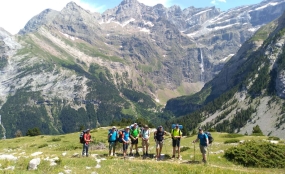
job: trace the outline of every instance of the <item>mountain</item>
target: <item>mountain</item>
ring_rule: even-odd
[[[254,126],[259,125],[263,133],[267,135],[271,135],[281,137],[285,137],[283,131],[285,128],[284,103],[284,65],[285,25],[285,12],[281,17],[260,28],[250,39],[245,42],[239,50],[225,65],[221,71],[214,79],[207,83],[201,91],[191,96],[185,96],[169,100],[165,109],[171,111],[180,117],[176,120],[177,122],[190,123],[188,127],[190,130],[199,125],[203,126],[207,129],[213,128],[219,131],[235,132],[240,133],[250,133]]]
[[[117,7],[108,10],[101,14],[89,12],[73,2],[68,3],[61,11],[48,9],[33,17],[17,35],[13,36],[1,29],[0,35],[1,43],[0,109],[2,134],[6,133],[6,137],[13,137],[14,133],[18,130],[24,133],[28,130],[37,127],[45,134],[54,134],[74,132],[84,127],[96,127],[109,125],[122,119],[150,121],[154,124],[159,124],[164,120],[171,120],[172,115],[162,113],[163,104],[170,98],[187,94],[191,94],[200,90],[204,84],[212,79],[221,71],[224,65],[249,37],[259,28],[283,13],[285,0],[264,1],[255,5],[240,7],[223,12],[214,7],[206,8],[197,8],[191,7],[181,10],[179,6],[174,6],[167,8],[159,4],[153,7],[147,6],[135,0],[124,0]],[[190,105],[199,108],[201,103]],[[224,91],[211,95],[215,97]],[[263,15],[267,16],[266,20],[262,20]],[[165,109],[169,110],[169,103]]]

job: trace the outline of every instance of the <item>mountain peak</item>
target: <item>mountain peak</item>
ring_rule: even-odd
[[[75,2],[72,1],[68,3],[65,8],[72,10],[78,9],[82,9],[80,6],[75,3]]]
[[[128,4],[135,4],[140,3],[136,0],[123,0],[121,3],[121,5]]]

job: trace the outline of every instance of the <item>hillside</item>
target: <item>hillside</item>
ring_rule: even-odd
[[[285,15],[283,14],[280,18],[264,26],[257,31],[254,36],[243,45],[235,56],[226,64],[222,70],[213,80],[206,84],[201,91],[191,96],[185,96],[178,98],[169,100],[166,106],[166,110],[172,111],[175,115],[180,116],[176,121],[185,123],[190,130],[194,128],[199,124],[208,128],[214,128],[219,131],[235,132],[242,133],[248,132],[253,126],[257,125],[261,126],[262,131],[267,135],[272,135],[285,138],[284,131],[285,127],[284,116],[284,96],[283,92],[284,70],[284,41]],[[190,121],[191,124],[187,125]]]
[[[79,132],[75,133],[55,136],[45,135],[41,135],[34,137],[21,137],[12,139],[0,140],[0,170],[5,173],[80,173],[83,171],[86,173],[116,173],[120,172],[129,173],[139,172],[158,173],[218,173],[216,174],[225,173],[229,174],[242,173],[259,173],[263,174],[270,173],[283,173],[284,169],[242,167],[234,164],[226,160],[224,153],[228,148],[237,146],[237,143],[225,144],[223,143],[234,138],[226,138],[227,133],[213,133],[214,141],[210,149],[208,165],[192,162],[201,160],[201,155],[198,149],[198,143],[195,147],[191,142],[196,137],[184,137],[181,142],[183,147],[187,150],[182,152],[182,160],[173,160],[167,159],[172,151],[171,140],[168,136],[165,141],[165,145],[162,153],[167,157],[160,161],[156,161],[152,158],[148,158],[144,160],[141,157],[122,159],[121,152],[118,148],[117,157],[107,157],[108,149],[96,150],[96,147],[107,147],[106,135],[108,131],[108,127],[91,130],[91,134],[95,141],[90,147],[91,154],[88,158],[80,156],[82,146],[79,142]],[[257,141],[261,140],[267,141],[268,137],[262,137],[242,136],[233,139]],[[28,164],[33,159],[40,159],[40,163],[36,170],[28,170]],[[154,153],[155,149],[152,137],[150,140],[150,156]],[[104,145],[97,145],[100,141]],[[279,142],[284,143],[284,140]]]

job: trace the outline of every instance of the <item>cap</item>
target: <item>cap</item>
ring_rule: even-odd
[[[90,129],[86,129],[86,133],[88,131],[90,131]]]
[[[148,125],[145,125],[144,128],[148,128]]]
[[[160,128],[162,128],[161,124],[159,127]]]
[[[116,129],[116,126],[113,126],[112,129]]]
[[[201,128],[199,128],[199,131],[204,130]]]
[[[126,125],[126,129],[129,129],[131,127],[127,126]]]
[[[137,123],[134,123],[134,125],[137,125]]]
[[[179,124],[176,124],[176,127],[179,127]]]

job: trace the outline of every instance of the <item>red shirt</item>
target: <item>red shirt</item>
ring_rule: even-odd
[[[90,133],[86,133],[85,135],[84,133],[84,140],[86,144],[89,144],[91,137]]]

